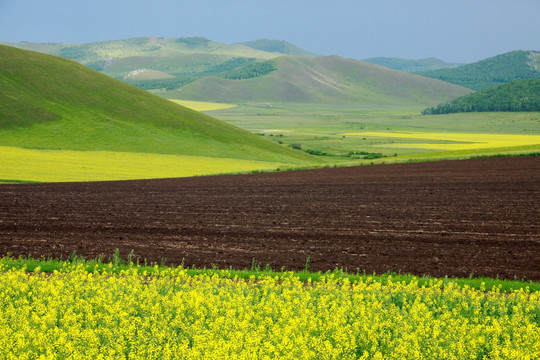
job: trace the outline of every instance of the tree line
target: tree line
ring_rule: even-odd
[[[482,90],[478,92],[463,96],[437,106],[425,109],[421,113],[425,115],[455,113],[462,112],[490,112],[507,111],[511,112],[520,111],[540,111],[540,79],[529,79],[527,80],[519,80]]]

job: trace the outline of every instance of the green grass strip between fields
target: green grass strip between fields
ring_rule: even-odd
[[[281,278],[293,276],[304,282],[316,282],[326,279],[330,276],[334,279],[346,279],[352,283],[359,281],[368,283],[377,282],[382,284],[395,283],[409,284],[413,282],[425,287],[438,286],[454,286],[465,287],[478,290],[495,290],[501,292],[523,291],[532,292],[540,292],[540,283],[522,279],[506,280],[482,277],[475,277],[473,273],[469,278],[436,278],[428,276],[419,277],[411,274],[401,274],[389,272],[385,274],[369,274],[361,272],[351,273],[338,269],[325,272],[315,272],[309,271],[309,258],[303,271],[295,272],[288,271],[284,268],[276,271],[267,266],[263,268],[254,260],[250,269],[238,269],[200,268],[188,267],[184,269],[189,275],[194,276],[200,275],[217,276],[221,278],[235,278],[256,280],[269,277],[281,279]],[[8,256],[0,259],[0,268],[3,264],[7,269],[24,269],[29,272],[36,271],[50,273],[57,271],[67,271],[81,265],[90,273],[114,273],[118,274],[125,270],[134,269],[139,273],[150,275],[158,275],[171,268],[162,264],[133,261],[132,256],[128,255],[127,259],[121,258],[117,250],[108,261],[101,258],[88,260],[78,256],[74,253],[66,260],[51,259],[26,257],[15,258]]]

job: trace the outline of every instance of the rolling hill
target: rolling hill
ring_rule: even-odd
[[[239,43],[240,45],[244,45],[254,49],[272,53],[278,53],[291,56],[309,57],[311,58],[319,56],[306,50],[302,49],[295,45],[285,41],[280,40],[264,39],[254,41],[244,42]]]
[[[465,90],[444,83],[406,74],[352,59],[343,59],[337,56],[319,57],[284,41],[266,39],[230,45],[221,44],[201,37],[167,39],[161,38],[143,37],[139,38],[84,44],[39,44],[24,42],[11,45],[35,50],[73,59],[93,69],[145,90],[163,90],[159,93],[173,99],[230,102],[243,102],[248,101],[348,103],[399,104],[430,106],[466,94]]]
[[[281,55],[278,53],[272,54],[264,51],[260,51],[241,44],[229,45],[224,44],[200,37],[167,38],[142,37],[128,39],[89,43],[85,44],[40,43],[24,42],[14,43],[4,42],[0,44],[51,54],[68,58],[86,65],[93,62],[102,61],[108,62],[107,66],[120,59],[132,57],[165,57],[191,55],[205,53],[230,57],[244,57],[260,59],[267,59]]]
[[[391,57],[375,57],[371,58],[365,59],[363,61],[400,71],[412,73],[447,68],[453,68],[463,64],[448,63],[442,60],[435,58],[427,58],[415,60]]]
[[[425,114],[442,114],[464,112],[489,112],[504,111],[508,112],[523,111],[540,111],[540,79],[527,79],[525,80],[518,80],[482,90],[462,97],[457,98],[447,103],[437,105],[439,106],[426,109],[421,113]]]
[[[316,103],[393,104],[411,105],[440,103],[469,93],[469,89],[416,75],[404,73],[356,60],[342,58],[338,56],[328,56],[313,58],[282,57],[268,61],[274,70],[252,78],[230,79],[214,77],[206,77],[185,85],[177,91],[167,94],[178,99],[240,103],[252,101]]]
[[[183,107],[172,102],[106,76],[70,60],[45,54],[0,45],[0,146],[40,149],[127,152],[188,155],[287,163],[304,163],[314,161],[307,154],[289,149],[201,113]]]
[[[465,65],[450,69],[442,69],[424,72],[420,72],[421,75],[437,79],[466,87],[475,90],[479,90],[517,80],[526,79],[536,79],[540,78],[540,52],[536,51],[529,51],[517,50],[486,59],[470,64]]]
[[[152,88],[175,88],[187,82],[206,76],[219,74],[258,60],[268,60],[282,55],[281,53],[263,51],[241,44],[228,45],[216,42],[200,37],[174,38],[170,39],[150,37],[137,38],[82,44],[66,44],[52,43],[42,44],[29,42],[9,43],[5,42],[0,44],[46,53],[74,60],[95,70],[145,89]],[[132,78],[129,76],[133,71],[151,70],[160,72],[152,77],[149,72],[143,79]]]

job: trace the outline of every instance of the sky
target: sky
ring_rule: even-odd
[[[414,59],[436,57],[449,62],[468,63],[514,50],[540,50],[540,0],[270,0],[80,0],[0,0],[0,41],[64,42],[82,43],[148,36],[171,38],[197,36],[228,44],[265,38],[285,40],[312,52],[322,55],[336,55],[358,59],[381,56]]]

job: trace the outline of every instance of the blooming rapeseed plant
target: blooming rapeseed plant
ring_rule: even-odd
[[[135,267],[117,274],[111,272],[86,272],[81,265],[46,274],[37,269],[30,274],[22,270],[9,270],[0,266],[0,359],[271,359],[540,359],[540,297],[538,293],[523,291],[502,293],[496,288],[489,291],[476,290],[451,284],[442,286],[442,281],[434,279],[428,288],[415,282],[382,284],[372,279],[354,282],[329,276],[317,282],[301,282],[293,273],[285,273],[281,276],[247,280],[209,275],[190,276],[182,268],[158,270],[151,276],[142,273]]]

